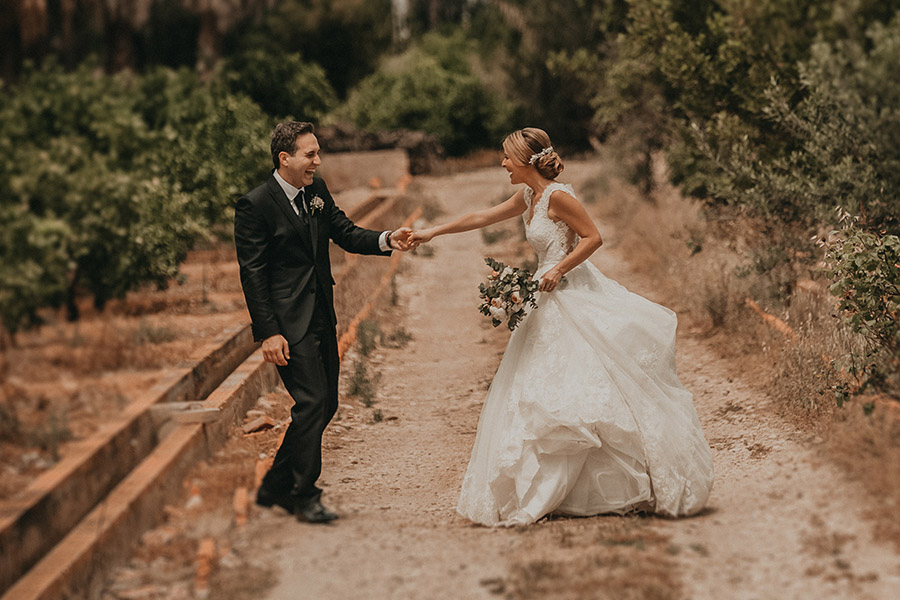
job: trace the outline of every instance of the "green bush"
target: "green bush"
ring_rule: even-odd
[[[229,202],[266,171],[265,135],[268,128],[264,116],[251,101],[200,85],[195,74],[160,70],[143,79],[133,74],[104,75],[90,62],[68,73],[50,61],[40,68],[29,66],[17,86],[0,92],[0,208],[0,318],[9,332],[36,321],[39,308],[68,304],[70,318],[77,318],[76,294],[87,291],[98,307],[146,283],[166,286],[193,243],[227,218]]]
[[[900,123],[900,82],[892,74],[900,60],[900,20],[899,16],[887,25],[875,24],[869,30],[867,43],[853,40],[814,44],[809,61],[802,62],[799,68],[803,98],[795,106],[791,98],[797,90],[775,83],[767,91],[765,113],[783,138],[792,140],[793,151],[764,161],[760,150],[744,140],[729,160],[721,162],[732,181],[742,181],[741,185],[720,186],[717,192],[732,203],[745,205],[768,217],[816,228],[830,220],[832,208],[838,204],[851,213],[864,215],[867,227],[900,233]]]
[[[218,80],[204,85],[193,71],[186,70],[156,69],[142,76],[139,83],[141,89],[137,109],[141,117],[154,132],[159,145],[144,152],[142,164],[157,177],[173,180],[182,192],[189,195],[192,209],[196,210],[203,220],[214,226],[225,226],[230,231],[233,218],[232,205],[240,195],[255,186],[271,169],[268,146],[271,121],[252,100],[244,95],[229,93]]]
[[[324,115],[335,107],[337,100],[335,92],[329,82],[323,69],[316,64],[304,61],[299,53],[279,53],[276,61],[265,49],[253,48],[244,51],[228,59],[223,70],[223,78],[232,92],[249,96],[267,113],[279,119],[290,117],[305,121],[319,121]]]
[[[424,39],[422,46],[409,51],[386,65],[378,72],[365,79],[351,95],[347,105],[337,114],[348,118],[359,127],[369,130],[415,129],[436,135],[450,155],[459,155],[476,148],[497,146],[511,127],[512,105],[490,91],[474,73],[470,63],[473,58],[473,48],[461,36],[445,37],[430,35]]]
[[[867,345],[862,355],[850,357],[849,371],[859,379],[861,391],[869,388],[900,390],[900,236],[863,230],[849,215],[840,209],[845,227],[841,230],[832,232],[831,237],[825,241],[827,273],[833,282],[830,289],[839,300],[837,308],[841,311],[843,320],[853,331],[861,334]]]
[[[750,159],[764,165],[803,150],[803,143],[773,121],[772,82],[777,81],[791,110],[806,96],[801,86],[801,65],[810,60],[814,44],[844,40],[866,43],[866,29],[873,24],[887,22],[895,11],[879,0],[861,0],[850,3],[843,0],[766,0],[756,3],[680,0],[630,0],[626,30],[608,53],[594,99],[598,129],[605,132],[618,131],[638,136],[633,146],[646,153],[665,146],[672,179],[685,193],[711,201],[731,202],[754,184]],[[771,214],[774,219],[791,218],[789,206],[782,214]],[[729,164],[735,162],[744,165],[739,169]]]

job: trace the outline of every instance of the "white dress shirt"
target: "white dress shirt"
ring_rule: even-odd
[[[277,169],[273,173],[276,180],[289,200],[292,207],[299,217],[301,210],[307,211],[306,206],[300,207],[296,202],[297,197],[304,188],[298,188],[289,183],[279,174]],[[381,233],[378,241],[381,251],[385,252],[393,250],[387,242],[387,237],[390,231],[385,231]]]

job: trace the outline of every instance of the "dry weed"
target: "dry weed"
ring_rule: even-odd
[[[668,538],[648,527],[645,519],[638,517],[610,517],[583,521],[567,519],[526,530],[522,549],[514,555],[508,579],[504,582],[508,598],[525,600],[538,598],[615,600],[675,600],[681,596],[673,550]]]
[[[848,476],[868,491],[870,505],[867,512],[878,524],[875,533],[879,539],[891,542],[900,549],[900,522],[896,517],[900,504],[900,412],[894,399],[868,396],[855,399],[841,410],[834,411],[834,417],[824,434],[833,460],[843,467]],[[863,407],[869,402],[875,408],[867,414]]]
[[[696,204],[681,197],[670,185],[658,184],[654,202],[644,201],[635,189],[615,178],[608,183],[613,202],[600,203],[595,210],[614,227],[631,268],[648,275],[661,298],[693,324],[707,330],[710,343],[728,358],[740,359],[743,369],[759,374],[753,382],[777,400],[782,412],[803,428],[828,437],[831,458],[846,469],[847,474],[871,492],[872,514],[878,524],[878,534],[900,546],[900,525],[895,517],[900,505],[900,408],[893,398],[855,398],[840,409],[833,389],[841,383],[853,383],[847,369],[850,355],[861,350],[861,339],[843,327],[833,313],[833,301],[825,282],[809,280],[808,266],[773,254],[753,253],[750,248],[766,248],[765,232],[760,223],[729,211],[701,215]],[[782,333],[764,325],[760,317],[745,306],[747,297],[756,299],[764,310],[783,321],[795,335]]]

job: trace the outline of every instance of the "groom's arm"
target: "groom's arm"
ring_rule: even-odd
[[[238,201],[235,211],[234,233],[242,287],[250,315],[254,341],[260,341],[281,333],[271,302],[268,273],[270,235],[264,218],[256,208],[248,197],[244,196]]]
[[[328,190],[324,181],[320,180],[315,193],[322,195],[329,222],[329,228],[330,236],[338,246],[348,252],[359,254],[374,255],[390,255],[392,250],[389,239],[388,232],[365,229],[355,225],[335,203]]]

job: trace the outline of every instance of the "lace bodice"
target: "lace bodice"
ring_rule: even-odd
[[[533,214],[529,223],[529,215],[535,191],[526,186],[524,198],[528,208],[523,215],[527,239],[535,252],[538,260],[538,272],[551,267],[563,259],[577,244],[580,238],[564,221],[554,222],[548,215],[549,198],[553,191],[562,190],[575,197],[573,189],[570,185],[554,182],[547,186],[541,195],[535,202]]]

